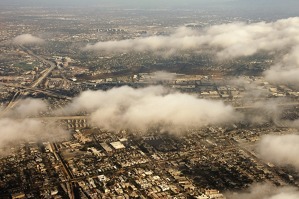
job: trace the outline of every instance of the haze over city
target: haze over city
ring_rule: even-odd
[[[0,8],[0,198],[181,198],[218,199],[299,199],[299,164],[297,155],[299,150],[299,2],[295,0],[280,1],[276,0],[175,0],[171,1],[161,0],[83,0],[1,0]]]

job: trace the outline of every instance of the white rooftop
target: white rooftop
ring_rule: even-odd
[[[125,147],[122,143],[118,141],[119,142],[111,142],[110,144],[113,148],[117,150],[118,149],[124,149]]]

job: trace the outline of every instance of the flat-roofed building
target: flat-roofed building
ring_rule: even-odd
[[[106,143],[102,142],[104,143],[100,143],[101,147],[108,153],[112,153],[113,151],[111,147]]]
[[[125,147],[121,142],[117,141],[118,142],[111,142],[110,144],[115,150],[124,149],[125,149]]]

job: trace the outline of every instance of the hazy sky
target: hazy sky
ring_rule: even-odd
[[[202,11],[207,11],[216,14],[235,17],[258,18],[268,20],[298,16],[299,16],[299,0],[224,0],[0,0],[0,9],[12,8],[14,9],[20,7],[36,7],[69,8],[75,8],[104,9],[110,8],[113,9],[183,9],[190,9]]]
[[[0,5],[28,5],[34,5],[39,6],[43,5],[60,6],[64,5],[77,6],[95,6],[93,5],[104,6],[109,5],[130,7],[133,8],[166,8],[164,7],[181,8],[179,7],[191,8],[205,6],[214,6],[218,7],[225,6],[233,6],[240,7],[238,6],[251,7],[262,7],[272,9],[270,8],[276,7],[281,9],[286,8],[292,8],[299,5],[299,1],[297,0],[244,0],[50,0],[52,1],[46,0],[1,0]]]

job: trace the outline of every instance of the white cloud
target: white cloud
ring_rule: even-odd
[[[131,39],[116,41],[111,41],[99,42],[95,44],[90,44],[85,47],[86,50],[106,51],[110,52],[145,51],[154,51],[175,52],[183,50],[187,50],[216,49],[218,57],[222,59],[229,58],[233,58],[243,56],[249,56],[261,51],[268,51],[286,49],[295,43],[299,43],[299,17],[285,19],[270,23],[262,22],[249,24],[242,22],[216,25],[200,30],[194,30],[184,27],[180,27],[172,34],[168,36],[154,36]]]
[[[7,115],[10,117],[20,118],[24,118],[30,116],[36,116],[40,113],[47,110],[47,103],[42,100],[38,99],[34,99],[28,98],[20,101],[19,102],[14,109],[9,111],[6,115]]]
[[[266,79],[270,82],[277,83],[291,84],[299,86],[299,45],[297,41],[297,46],[294,46],[288,53],[283,56],[283,59],[269,69],[269,70],[265,71],[265,75]]]
[[[23,34],[18,36],[13,39],[13,43],[22,45],[31,44],[43,44],[45,41],[42,39],[38,37],[34,36],[30,34]]]
[[[57,140],[68,137],[68,133],[60,128],[53,124],[46,124],[41,122],[43,121],[36,119],[32,119],[28,118],[24,119],[2,118],[0,121],[0,127],[1,135],[0,144],[0,148],[7,147],[13,147],[17,145],[21,142],[30,141],[52,141]]]
[[[268,183],[264,183],[266,184],[256,184],[252,185],[249,189],[244,191],[244,192],[227,193],[226,196],[229,199],[295,199],[299,198],[299,190],[293,187],[276,187]]]
[[[3,148],[8,147],[8,148],[17,146],[20,143],[27,141],[53,141],[63,139],[68,137],[69,135],[68,133],[56,124],[50,122],[46,123],[39,119],[29,118],[30,117],[38,115],[40,111],[45,111],[47,107],[47,104],[41,100],[37,99],[24,99],[26,100],[21,100],[15,108],[16,109],[9,110],[6,115],[6,118],[0,118],[0,136],[1,134],[0,145],[1,150],[0,153],[1,155],[5,155],[7,151],[2,151]]]
[[[258,146],[259,152],[264,159],[271,162],[282,166],[285,165],[291,165],[298,169],[299,169],[299,161],[298,157],[299,149],[299,135],[265,135],[261,140]]]
[[[219,125],[228,123],[238,121],[241,115],[235,112],[233,107],[226,105],[219,101],[211,101],[197,98],[193,96],[176,92],[172,92],[160,86],[150,87],[138,89],[127,87],[116,88],[106,91],[88,91],[84,92],[78,97],[66,108],[69,112],[86,111],[91,113],[91,119],[95,125],[111,130],[130,129],[145,131],[149,128],[155,126],[159,126],[163,129],[172,132],[177,133],[188,128],[199,128],[208,125]]]
[[[162,82],[165,81],[170,81],[175,80],[176,76],[176,74],[175,73],[171,73],[164,71],[157,71],[155,72],[154,72],[148,75],[149,76],[144,76],[143,79],[147,81],[152,83],[156,83],[162,81]]]
[[[271,54],[278,52],[285,53],[285,57],[265,72],[266,79],[273,83],[289,83],[299,85],[299,60],[298,56],[299,48],[299,17],[292,17],[294,18],[283,19],[273,22],[246,23],[242,22],[224,24],[220,25],[216,25],[200,30],[194,30],[184,27],[178,28],[174,33],[167,36],[152,36],[116,41],[106,41],[93,44],[88,44],[84,50],[99,51],[106,51],[110,53],[131,52],[141,52],[148,51],[158,53],[162,55],[170,55],[181,51],[188,50],[192,51],[196,53],[206,51],[215,53],[218,59],[230,59],[245,56],[250,56],[260,52],[264,52]]]

